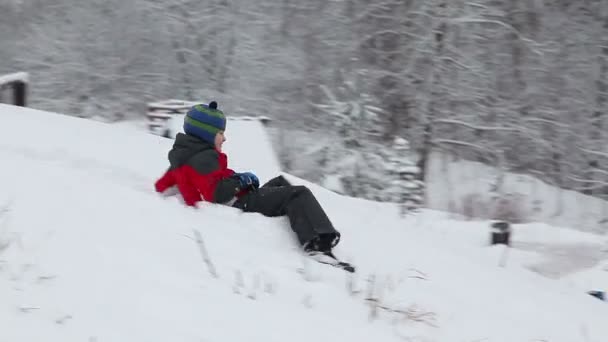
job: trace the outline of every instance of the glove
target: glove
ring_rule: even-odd
[[[239,184],[241,188],[246,189],[244,188],[249,188],[251,187],[255,189],[259,188],[259,180],[257,176],[251,172],[245,172],[243,173],[235,173],[234,176],[239,180]]]

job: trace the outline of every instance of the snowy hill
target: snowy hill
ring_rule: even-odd
[[[269,219],[256,214],[244,214],[230,208],[207,204],[196,210],[183,207],[176,198],[162,198],[153,192],[152,184],[166,167],[166,153],[173,141],[124,126],[117,126],[0,104],[0,161],[0,342],[55,341],[307,341],[320,339],[334,341],[501,341],[602,342],[608,340],[608,305],[586,294],[588,282],[577,275],[597,275],[594,287],[608,287],[602,279],[608,243],[604,237],[541,225],[516,226],[513,246],[503,267],[497,266],[503,258],[503,247],[487,247],[487,222],[457,222],[438,212],[429,211],[401,220],[392,205],[346,198],[288,175],[296,184],[309,184],[344,237],[335,252],[359,266],[354,277],[340,270],[307,261],[298,252],[284,218]],[[231,167],[256,171],[264,181],[280,172],[276,162],[252,155],[256,150],[236,148],[267,143],[262,136],[250,137],[246,126],[230,125],[226,146]],[[194,229],[201,234],[217,278],[204,263],[196,243]],[[558,257],[564,253],[583,250],[589,253],[567,253],[568,264]]]
[[[502,187],[504,192],[514,196],[514,208],[522,222],[542,222],[559,226],[567,226],[583,231],[608,234],[608,201],[578,192],[564,189],[548,184],[533,176],[515,173],[505,172]],[[499,169],[482,163],[455,159],[445,154],[437,152],[432,154],[429,159],[427,178],[427,187],[430,194],[427,205],[433,209],[451,211],[479,217],[483,217],[491,212],[491,187],[497,176],[503,172]],[[478,209],[466,209],[473,204]]]

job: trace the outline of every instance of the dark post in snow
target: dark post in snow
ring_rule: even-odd
[[[14,103],[15,105],[25,107],[27,104],[27,83],[22,81],[15,81],[13,86],[14,92]]]
[[[502,244],[510,246],[511,227],[509,222],[503,221],[496,221],[491,224],[491,245]]]
[[[24,72],[19,72],[11,74],[0,75],[0,101],[3,101],[1,92],[5,90],[12,90],[12,100],[10,103],[14,105],[23,107],[27,106],[27,102],[28,82],[29,75]]]

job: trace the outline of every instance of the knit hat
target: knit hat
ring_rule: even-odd
[[[198,104],[190,108],[184,120],[184,124],[183,128],[185,133],[191,135],[195,136],[212,144],[214,144],[216,132],[224,131],[226,127],[226,119],[224,113],[217,108],[217,104],[215,101],[211,101],[208,105]]]

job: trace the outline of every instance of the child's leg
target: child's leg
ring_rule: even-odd
[[[325,243],[325,249],[331,248],[331,242],[337,242],[340,234],[335,229],[326,214],[317,200],[309,189],[303,186],[282,186],[278,187],[262,187],[255,191],[244,196],[233,205],[247,212],[257,212],[269,217],[288,215],[291,227],[302,245],[306,244],[314,239],[319,238],[321,243]]]
[[[281,175],[278,176],[270,180],[263,185],[261,186],[264,187],[274,187],[287,186],[292,185]]]

